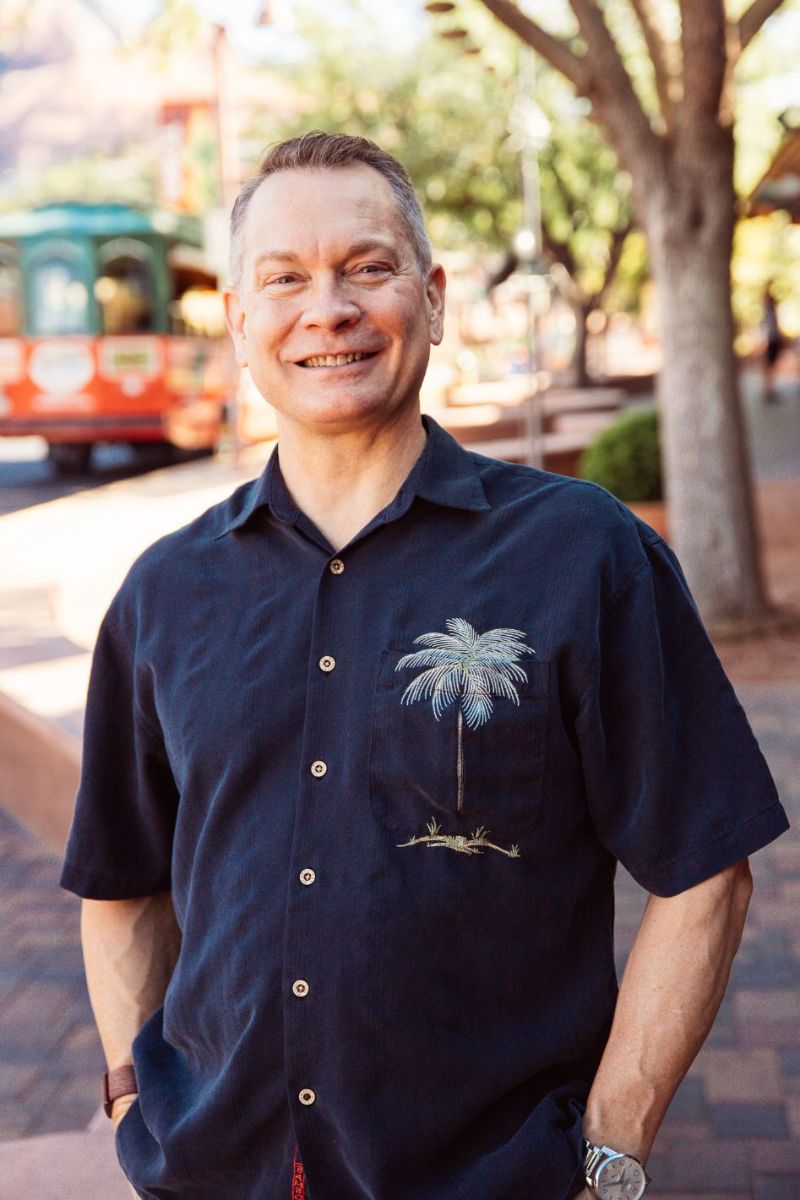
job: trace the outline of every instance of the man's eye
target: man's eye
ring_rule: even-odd
[[[386,264],[372,263],[360,264],[356,269],[356,274],[364,274],[369,275],[380,274],[384,274],[388,273],[390,269]]]
[[[267,282],[271,285],[291,285],[297,281],[297,276],[287,274],[286,275],[282,275],[272,278]]]

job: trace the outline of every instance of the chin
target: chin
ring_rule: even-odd
[[[331,429],[337,427],[345,428],[349,427],[356,428],[371,422],[381,421],[396,410],[398,406],[371,397],[367,399],[329,397],[312,400],[300,407],[291,406],[284,409],[277,407],[278,414],[288,420],[308,428]]]

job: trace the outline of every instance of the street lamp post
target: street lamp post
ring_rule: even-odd
[[[527,348],[527,369],[531,388],[524,404],[524,421],[528,465],[543,467],[543,435],[542,404],[545,382],[541,349],[541,317],[547,305],[542,233],[539,155],[547,140],[550,125],[536,101],[535,55],[526,47],[520,47],[517,74],[517,97],[511,116],[511,129],[519,144],[522,191],[523,223],[514,240],[516,258],[526,270]]]

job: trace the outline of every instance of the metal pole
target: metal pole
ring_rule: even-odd
[[[538,468],[543,466],[542,421],[540,394],[540,371],[541,367],[539,301],[535,287],[535,269],[542,259],[542,236],[538,147],[531,125],[535,107],[536,83],[535,56],[529,48],[522,46],[519,51],[518,66],[518,89],[521,117],[521,171],[523,214],[523,228],[529,243],[527,289],[527,363],[530,391],[524,406],[524,424],[527,447],[527,463]]]

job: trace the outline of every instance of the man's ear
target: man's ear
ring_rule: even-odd
[[[431,344],[436,345],[442,343],[445,303],[446,276],[443,267],[439,264],[434,263],[429,270],[426,285],[426,296],[428,304]]]
[[[248,366],[245,330],[245,315],[238,292],[231,288],[226,288],[223,293],[225,310],[226,323],[234,344],[236,361],[239,366],[244,367]]]

